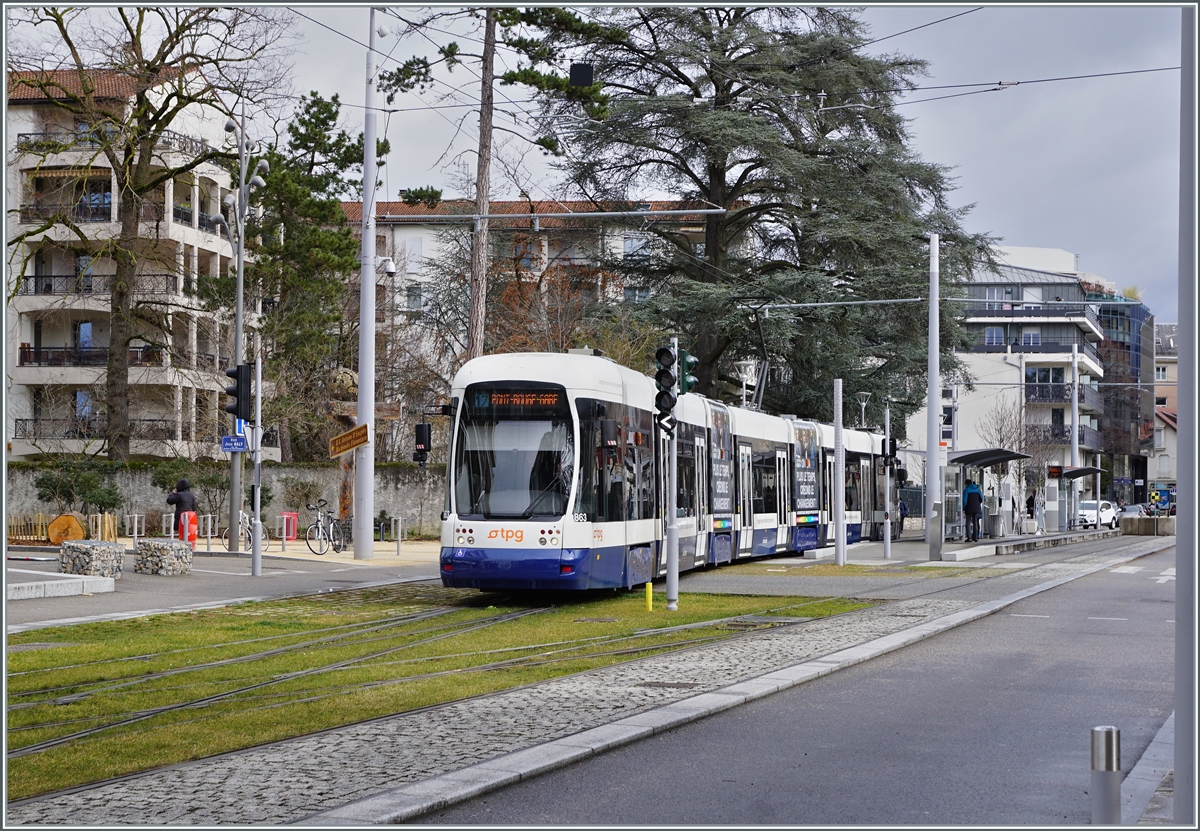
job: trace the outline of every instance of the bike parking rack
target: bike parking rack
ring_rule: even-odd
[[[136,550],[138,537],[146,535],[145,528],[145,515],[141,514],[128,514],[124,518],[126,536],[132,537],[134,550]]]
[[[213,536],[220,536],[215,533],[218,529],[218,515],[212,514],[198,516],[198,535],[206,538],[206,551],[211,553],[211,540]]]

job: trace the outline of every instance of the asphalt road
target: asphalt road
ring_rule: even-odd
[[[1123,769],[1132,769],[1173,707],[1174,549],[1077,580],[1025,600],[991,616],[904,649],[782,693],[419,819],[427,824],[652,824],[987,824],[1084,825],[1090,823],[1090,729],[1107,723],[1120,727]]]

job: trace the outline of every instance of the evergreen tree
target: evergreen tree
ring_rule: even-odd
[[[832,378],[841,377],[849,390],[876,390],[913,403],[892,406],[899,424],[920,403],[925,381],[926,308],[923,304],[831,307],[755,315],[745,304],[850,301],[922,297],[928,292],[928,233],[941,234],[941,276],[947,297],[980,258],[990,261],[988,237],[968,234],[960,225],[968,208],[954,209],[947,198],[953,186],[946,168],[923,161],[909,148],[905,122],[894,106],[897,93],[912,88],[926,63],[900,55],[869,57],[856,51],[868,38],[852,11],[806,8],[666,8],[599,8],[587,16],[605,25],[598,37],[560,28],[547,35],[556,53],[587,55],[609,100],[604,120],[561,120],[565,170],[574,189],[598,202],[641,200],[646,194],[665,193],[728,213],[703,217],[704,241],[698,247],[680,233],[648,223],[660,243],[624,265],[628,278],[653,287],[663,319],[699,359],[700,392],[732,394],[739,382],[731,367],[736,359],[769,357],[773,368],[765,399],[769,407],[827,419],[832,415]],[[942,366],[948,375],[960,371],[951,349],[966,343],[953,309],[942,320]],[[551,114],[578,114],[579,105],[549,90],[544,101]]]

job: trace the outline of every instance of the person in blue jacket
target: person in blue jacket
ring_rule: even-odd
[[[963,493],[963,509],[967,522],[967,540],[974,542],[979,541],[980,523],[982,513],[983,497],[981,490],[972,480],[967,480]]]

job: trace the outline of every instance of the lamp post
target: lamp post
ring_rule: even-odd
[[[871,396],[871,392],[860,392],[855,393],[860,405],[860,428],[865,428],[865,410],[867,403]]]
[[[238,185],[236,195],[229,193],[221,203],[234,209],[234,225],[230,226],[220,213],[213,220],[218,227],[224,227],[236,250],[236,288],[234,347],[233,364],[238,367],[243,361],[244,260],[245,256],[245,221],[249,206],[249,195],[252,188],[266,186],[260,174],[269,173],[269,163],[261,158],[256,165],[254,174],[248,178],[248,157],[251,149],[245,135],[245,103],[243,99],[241,109],[240,124],[229,118],[223,129],[234,137],[238,152]],[[229,527],[230,550],[235,553],[239,552],[240,534],[236,532],[240,527],[242,453],[234,450],[231,454]]]
[[[744,360],[734,363],[742,382],[741,408],[746,408],[746,388],[750,372],[757,366],[757,362],[749,360]]]

